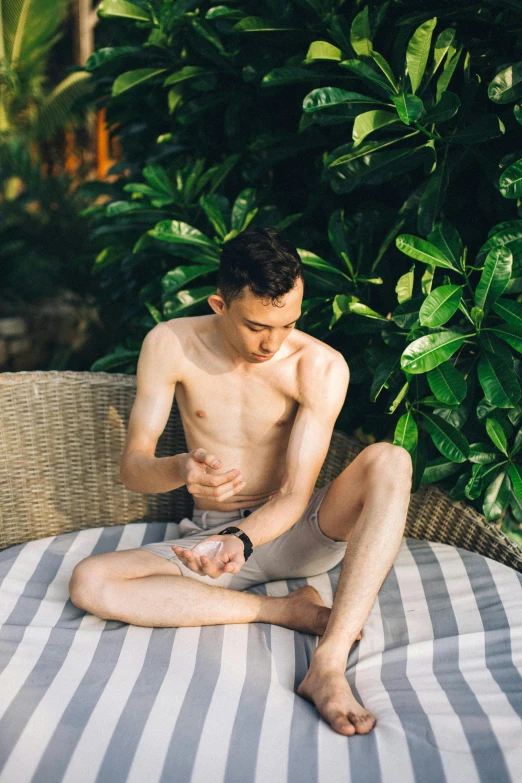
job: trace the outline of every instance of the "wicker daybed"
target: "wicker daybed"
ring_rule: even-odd
[[[317,637],[265,624],[150,629],[100,620],[76,608],[68,598],[68,580],[75,564],[92,552],[113,551],[174,537],[177,523],[192,512],[192,499],[185,488],[162,494],[131,493],[119,482],[119,463],[136,388],[136,376],[106,373],[41,371],[0,374],[0,771],[0,780],[16,781],[175,781],[288,781],[394,780],[512,780],[512,769],[522,769],[522,749],[516,738],[522,726],[521,672],[522,654],[522,549],[469,505],[457,503],[436,486],[426,485],[411,497],[404,542],[367,621],[362,641],[351,649],[346,675],[354,692],[377,717],[376,727],[368,736],[340,737],[326,725],[313,705],[295,694],[295,687],[304,676]],[[336,430],[316,488],[334,478],[364,447]],[[309,582],[331,602],[341,565],[326,574],[251,587],[250,592],[281,595]],[[155,454],[161,456],[188,450],[176,403]],[[473,679],[478,666],[484,676]]]

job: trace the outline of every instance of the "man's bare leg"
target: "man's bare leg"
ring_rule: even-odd
[[[395,451],[386,455],[386,448],[373,453],[378,456],[372,469],[366,464],[358,477],[356,469],[350,478],[365,481],[363,507],[347,536],[348,542],[327,628],[313,653],[309,671],[297,689],[297,693],[313,702],[322,716],[336,732],[345,735],[370,733],[376,722],[375,717],[357,702],[346,680],[345,671],[349,652],[373,606],[380,588],[391,568],[399,550],[403,536],[411,488],[411,462],[406,451]],[[344,481],[348,492],[353,485],[351,481]],[[352,498],[347,497],[345,507],[349,508]]]
[[[283,597],[266,596],[231,590],[206,583],[181,575],[176,565],[153,553],[142,550],[128,550],[122,552],[101,554],[87,558],[76,566],[70,582],[71,599],[75,605],[103,619],[111,619],[149,627],[179,627],[258,622],[267,622],[303,632],[320,635],[324,632],[331,609],[324,604],[318,591],[309,585],[300,588]]]

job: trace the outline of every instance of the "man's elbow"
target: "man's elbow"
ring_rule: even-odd
[[[129,466],[128,461],[123,457],[120,462],[119,475],[119,479],[122,484],[130,491],[137,491],[133,484],[131,471],[129,470]]]

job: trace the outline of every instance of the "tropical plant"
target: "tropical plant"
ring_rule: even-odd
[[[485,500],[494,476],[473,466],[496,465],[505,491],[518,459],[515,432],[506,432],[508,460],[501,448],[491,462],[471,461],[472,445],[487,443],[486,418],[517,426],[518,401],[511,407],[501,404],[483,363],[494,353],[518,379],[518,362],[505,339],[493,331],[511,323],[495,309],[522,292],[515,240],[521,238],[517,199],[506,200],[497,176],[518,160],[518,123],[507,101],[518,100],[519,10],[506,0],[465,8],[443,0],[435,11],[415,0],[406,3],[370,2],[366,7],[302,0],[227,3],[102,0],[101,24],[118,24],[126,43],[106,44],[86,64],[106,102],[108,122],[117,124],[130,177],[112,190],[114,203],[92,212],[97,271],[105,303],[113,302],[113,353],[121,352],[117,365],[110,356],[93,366],[133,372],[144,333],[161,318],[208,312],[203,292],[215,281],[216,253],[230,236],[233,205],[241,192],[250,191],[251,225],[279,225],[300,251],[305,267],[305,301],[298,327],[342,350],[351,368],[351,390],[338,425],[350,432],[356,429],[372,440],[386,437],[407,443],[416,461],[415,481],[441,481],[457,496],[480,472],[481,487],[468,488],[465,497],[494,519],[498,507]],[[512,263],[505,289],[494,302],[489,294],[480,306],[482,276],[492,274],[489,250],[511,242]],[[431,356],[450,349],[447,333],[456,332],[455,351],[428,370],[401,363],[424,337],[441,341]],[[438,264],[414,257],[404,250],[420,244],[437,250]],[[468,451],[442,451],[454,429],[469,445]],[[205,179],[207,171],[227,170],[217,185]],[[442,399],[444,385],[455,389],[461,401]],[[489,239],[497,238],[484,251],[484,226],[492,226]],[[446,321],[436,322],[453,307]]]

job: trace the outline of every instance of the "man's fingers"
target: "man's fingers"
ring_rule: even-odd
[[[231,479],[216,483],[216,477],[204,475],[201,475],[193,481],[187,481],[187,490],[192,494],[199,496],[207,496],[222,500],[234,494],[241,488],[247,484],[241,475],[237,475]]]
[[[220,467],[222,463],[215,455],[211,454],[204,449],[200,448],[196,449],[193,456],[196,461],[201,462],[214,469],[216,469]]]
[[[239,469],[234,469],[225,473],[217,475],[214,475],[203,473],[194,476],[194,482],[205,486],[214,487],[222,486],[227,483],[231,483],[243,477]]]

